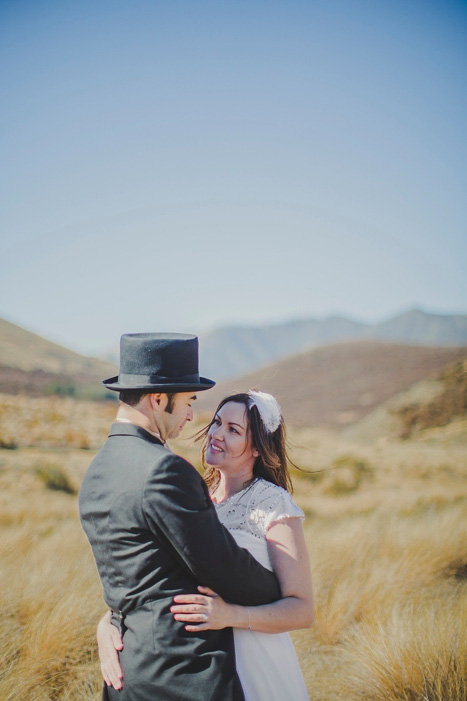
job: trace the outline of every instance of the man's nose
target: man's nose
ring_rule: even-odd
[[[193,407],[189,407],[189,410],[187,416],[187,421],[192,421],[194,417]]]

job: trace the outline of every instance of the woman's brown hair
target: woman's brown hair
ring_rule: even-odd
[[[287,455],[285,426],[282,416],[278,428],[271,433],[265,428],[256,405],[249,406],[249,395],[245,393],[234,393],[224,398],[219,404],[212,420],[208,426],[200,432],[199,439],[203,439],[202,451],[201,451],[203,468],[205,469],[204,478],[209,490],[213,491],[219,482],[220,474],[216,468],[208,465],[205,460],[208,432],[214,421],[217,414],[224,405],[230,402],[242,404],[246,407],[247,423],[247,437],[251,439],[252,445],[259,453],[253,467],[254,478],[262,478],[285,489],[291,493],[293,489],[288,467],[290,460]]]

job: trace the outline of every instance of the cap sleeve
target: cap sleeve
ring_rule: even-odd
[[[286,490],[276,486],[271,486],[272,488],[266,489],[254,505],[249,514],[250,527],[254,534],[261,537],[265,537],[269,529],[278,522],[288,518],[297,518],[304,519],[304,512],[294,501],[291,496]]]

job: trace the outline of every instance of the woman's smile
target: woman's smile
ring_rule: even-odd
[[[209,443],[208,449],[212,450],[214,452],[223,452],[223,449],[215,442],[211,440]]]

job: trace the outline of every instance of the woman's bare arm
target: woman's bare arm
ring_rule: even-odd
[[[253,630],[266,633],[278,633],[312,626],[314,614],[310,567],[301,520],[297,518],[286,518],[272,525],[266,536],[272,565],[281,585],[282,598],[274,603],[251,607],[240,606],[228,603],[209,589],[199,586],[200,594],[179,595],[174,598],[174,604],[171,609],[175,619],[186,623],[186,630],[193,631],[231,627]]]

